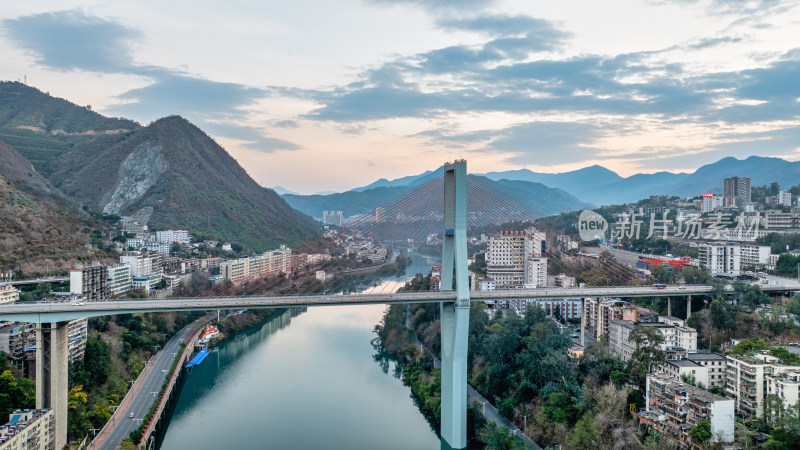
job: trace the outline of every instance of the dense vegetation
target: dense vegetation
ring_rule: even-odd
[[[626,364],[610,356],[602,343],[589,343],[584,357],[578,361],[567,358],[566,351],[572,342],[540,308],[530,306],[522,316],[500,310],[491,318],[486,314],[485,305],[475,303],[470,311],[468,368],[470,384],[495,405],[500,413],[520,427],[527,422],[527,434],[540,444],[559,444],[569,448],[611,448],[648,446],[659,449],[672,444],[664,438],[640,436],[628,411],[629,403],[643,405],[641,390],[647,366],[663,359],[663,353],[658,350],[658,338],[647,328],[636,328],[634,337],[640,345],[634,358]],[[434,427],[438,429],[439,411],[439,370],[433,368],[433,356],[415,345],[418,338],[431,353],[439,354],[439,310],[437,305],[396,305],[389,308],[381,323],[376,327],[379,361],[394,359],[401,370],[404,383],[410,386],[417,404]],[[470,438],[484,441],[489,449],[516,448],[514,439],[496,427],[474,428],[481,423],[472,407],[468,413]],[[646,438],[650,444],[641,444]]]

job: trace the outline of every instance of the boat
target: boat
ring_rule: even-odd
[[[199,344],[207,344],[210,340],[219,338],[220,333],[217,327],[213,325],[209,325],[199,338],[197,342]]]

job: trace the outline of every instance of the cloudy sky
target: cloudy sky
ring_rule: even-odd
[[[172,113],[182,115],[216,138],[264,186],[280,185],[302,193],[349,189],[378,179],[417,174],[460,156],[468,159],[471,173],[524,168],[558,173],[598,163],[623,175],[664,170],[690,171],[726,156],[774,156],[800,160],[800,2],[764,0],[653,0],[605,1],[421,0],[163,1],[42,1],[5,3],[0,13],[0,79],[17,80],[26,76],[29,84],[105,114],[131,118],[145,124]]]

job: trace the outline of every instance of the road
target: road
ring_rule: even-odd
[[[486,419],[506,428],[516,435],[520,436],[525,443],[527,445],[535,450],[541,450],[537,444],[509,421],[500,415],[493,405],[478,393],[474,388],[467,384],[467,391],[468,403],[472,404],[477,400],[481,405],[482,414]]]
[[[176,355],[181,350],[180,344],[191,336],[205,320],[199,319],[183,328],[167,342],[164,349],[158,351],[147,364],[142,374],[134,384],[109,422],[96,438],[92,448],[113,450],[135,429],[139,427],[152,406],[157,399],[157,395],[164,383]],[[133,412],[133,419],[129,416]]]

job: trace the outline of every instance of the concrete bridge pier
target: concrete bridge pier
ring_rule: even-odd
[[[686,321],[687,319],[687,322],[691,315],[691,303],[692,299],[691,295],[688,295],[687,298],[687,308]]]
[[[444,165],[444,231],[441,285],[441,291],[452,291],[455,277],[456,301],[443,303],[440,308],[441,320],[442,367],[441,372],[441,433],[443,449],[464,449],[467,445],[467,349],[470,307],[466,226],[466,160]]]
[[[672,316],[672,304],[671,297],[667,297],[667,316]]]
[[[37,345],[36,358],[36,409],[48,408],[54,410],[55,436],[55,449],[61,449],[67,444],[68,374],[68,321],[63,322],[41,323],[37,325],[36,341]]]

